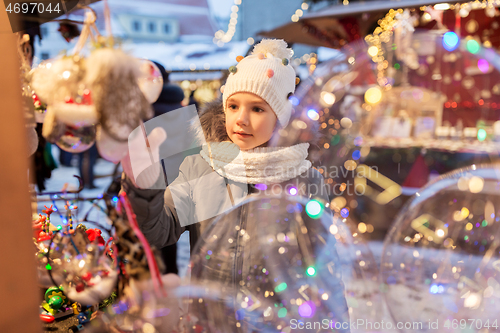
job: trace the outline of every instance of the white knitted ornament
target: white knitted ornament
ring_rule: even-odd
[[[265,39],[254,47],[252,54],[242,59],[236,66],[236,71],[231,72],[223,89],[223,105],[225,111],[227,99],[232,95],[239,92],[250,92],[260,97],[268,103],[275,113],[281,126],[284,127],[287,125],[291,115],[292,105],[288,99],[289,95],[294,93],[295,89],[295,72],[293,68],[290,64],[290,59],[293,53],[291,49],[287,48],[286,42],[282,40],[269,39]]]

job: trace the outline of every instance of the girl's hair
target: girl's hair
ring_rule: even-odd
[[[200,111],[199,118],[201,126],[206,142],[215,142],[230,141],[229,137],[226,130],[225,115],[223,109],[222,100],[219,98],[211,102],[206,103]]]

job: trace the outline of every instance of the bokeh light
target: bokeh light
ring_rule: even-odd
[[[370,87],[366,92],[364,97],[366,102],[372,104],[376,104],[380,102],[382,98],[382,90],[378,87]]]
[[[449,31],[451,32],[446,32],[443,37],[443,47],[448,51],[453,51],[458,47],[459,43],[459,38],[456,33]]]

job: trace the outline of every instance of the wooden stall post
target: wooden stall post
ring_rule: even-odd
[[[0,253],[0,294],[2,298],[0,305],[0,333],[32,333],[41,332],[41,326],[38,314],[38,307],[40,302],[36,279],[35,260],[35,253],[32,243],[30,199],[28,189],[28,173],[27,142],[24,118],[21,105],[21,92],[19,72],[20,65],[16,48],[17,36],[11,30],[3,0],[0,4],[0,134]]]

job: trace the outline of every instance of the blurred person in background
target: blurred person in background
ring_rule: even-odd
[[[184,99],[185,96],[182,88],[169,82],[169,74],[161,64],[153,61],[160,70],[164,83],[163,88],[157,101],[152,104],[154,111],[154,117],[156,117],[179,108],[183,107],[181,103]],[[178,274],[177,257],[177,244],[172,244],[161,249],[161,255],[166,267],[165,273],[171,273]]]
[[[159,97],[156,102],[152,104],[154,111],[154,116],[156,117],[163,114],[177,109],[182,107],[181,103],[185,97],[184,92],[181,87],[178,86],[169,82],[169,74],[162,65],[158,63],[153,61],[160,70],[163,78],[164,85]]]

